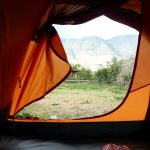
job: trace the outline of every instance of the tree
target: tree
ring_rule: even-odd
[[[72,65],[72,69],[73,71],[71,75],[70,75],[68,79],[73,80],[89,80],[93,78],[93,74],[91,70],[82,66],[79,64],[74,64],[76,65],[72,64],[71,67]]]
[[[122,67],[122,61],[119,60],[115,57],[113,57],[111,61],[112,62],[107,62],[107,66],[105,68],[99,69],[95,72],[96,79],[98,80],[100,84],[110,84],[114,83],[117,79],[118,75],[121,71]]]
[[[95,72],[94,77],[95,75],[95,79],[97,79],[100,84],[108,84],[109,83],[109,79],[108,75],[109,73],[108,72],[108,68],[101,68],[103,69],[99,69]]]
[[[111,84],[115,82],[116,80],[117,82],[117,78],[122,69],[122,63],[121,59],[120,61],[116,58],[118,57],[113,57],[111,62],[107,64],[108,68],[109,83]]]
[[[82,80],[88,80],[92,79],[93,75],[92,71],[90,69],[83,67],[82,66],[78,73],[79,79]]]

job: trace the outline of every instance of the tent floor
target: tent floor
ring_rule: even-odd
[[[70,123],[61,124],[53,123],[55,124],[47,123],[32,123],[24,122],[26,123],[20,122],[11,122],[7,124],[3,124],[3,129],[1,123],[0,130],[0,150],[101,150],[104,145],[108,144],[125,145],[132,150],[150,150],[150,137],[149,139],[150,131],[150,122],[118,122],[114,123],[110,122],[102,123],[94,123],[68,124]]]
[[[0,150],[98,150],[102,149],[103,146],[107,144],[115,144],[119,146],[120,145],[124,145],[126,146],[132,150],[150,150],[150,145],[149,138],[142,139],[142,138],[136,139],[138,138],[125,138],[113,137],[97,138],[99,137],[93,138],[89,137],[75,139],[71,137],[67,139],[58,139],[60,140],[52,139],[46,139],[32,138],[27,138],[19,136],[14,136],[2,135],[4,136],[0,138]]]

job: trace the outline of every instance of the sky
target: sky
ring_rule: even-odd
[[[138,31],[132,28],[122,24],[114,21],[104,16],[101,16],[86,23],[78,25],[54,25],[58,32],[61,38],[80,38],[90,36],[97,36],[106,40],[109,39],[110,39],[116,36],[130,34],[138,34]]]

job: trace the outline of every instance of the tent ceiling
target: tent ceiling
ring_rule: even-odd
[[[49,19],[48,20],[49,24],[80,24],[88,21],[102,15],[105,15],[110,18],[117,21],[132,27],[138,30],[139,30],[139,26],[141,17],[141,1],[137,0],[130,0],[132,1],[124,0],[105,0],[95,1],[87,0],[89,1],[83,0],[79,1],[71,0],[54,0],[53,2],[51,11],[49,15]]]

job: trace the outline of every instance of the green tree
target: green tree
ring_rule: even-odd
[[[79,79],[82,80],[88,80],[92,79],[93,75],[92,71],[90,69],[83,67],[81,67],[78,73]]]
[[[110,84],[114,83],[117,79],[118,75],[121,71],[122,67],[122,61],[119,60],[115,57],[114,56],[110,62],[107,62],[107,66],[105,68],[99,69],[95,72],[95,76],[97,80],[98,80],[100,84]]]
[[[89,80],[93,78],[93,72],[89,69],[84,67],[79,64],[72,64],[71,67],[72,65],[72,70],[73,70],[71,75],[70,75],[68,79],[73,80]]]
[[[122,67],[122,63],[121,59],[120,61],[116,58],[118,57],[113,57],[111,61],[112,62],[110,62],[107,64],[108,68],[108,74],[109,78],[108,76],[109,82],[110,84],[115,83],[113,82],[117,81],[117,78],[120,72],[121,72]]]
[[[95,75],[95,79],[97,79],[100,84],[108,84],[109,79],[107,78],[109,78],[108,75],[108,68],[101,68],[103,69],[99,69],[95,72],[94,77]]]

